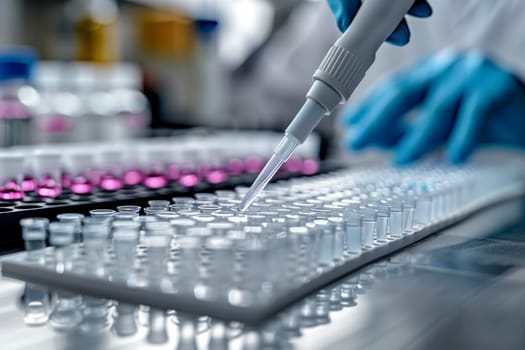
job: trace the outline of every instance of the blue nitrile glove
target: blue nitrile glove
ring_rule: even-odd
[[[480,53],[476,52],[464,53],[449,51],[443,51],[428,57],[411,67],[379,84],[368,96],[345,112],[342,119],[343,124],[350,127],[350,132],[346,142],[347,146],[357,150],[367,146],[392,147],[396,149],[394,161],[398,164],[404,164],[415,160],[446,143],[445,151],[448,162],[457,163],[465,161],[479,144],[498,144],[516,147],[525,147],[525,85],[510,72],[502,68]]]
[[[361,4],[361,0],[327,0],[330,7],[336,18],[339,29],[344,32],[351,23]],[[388,37],[386,41],[392,44],[400,46],[407,44],[410,37],[410,32],[405,19],[403,19],[393,33]],[[417,0],[408,12],[408,14],[418,17],[429,17],[432,13],[432,9],[426,0]]]

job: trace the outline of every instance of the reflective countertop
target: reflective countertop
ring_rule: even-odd
[[[207,318],[189,319],[171,315],[168,322],[169,342],[160,345],[148,344],[147,339],[147,310],[139,309],[137,313],[138,332],[132,336],[120,337],[115,334],[110,321],[105,329],[95,334],[87,334],[80,331],[61,333],[54,330],[49,324],[39,327],[29,327],[24,324],[21,299],[24,289],[23,282],[0,278],[0,349],[9,349],[264,349],[525,349],[525,199],[516,199],[484,210],[470,218],[404,250],[355,272],[291,307],[261,329],[246,329],[237,324],[226,325]]]

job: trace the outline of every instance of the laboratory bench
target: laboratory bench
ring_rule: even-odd
[[[198,318],[193,329],[181,327],[181,319],[174,315],[168,322],[169,342],[159,345],[149,344],[146,339],[147,329],[144,325],[144,310],[137,311],[138,333],[127,337],[118,337],[112,329],[110,320],[106,329],[95,334],[86,334],[80,331],[64,333],[58,332],[49,325],[29,327],[24,324],[22,305],[24,286],[22,282],[1,277],[0,284],[0,341],[4,350],[21,349],[268,349],[525,349],[525,343],[525,207],[525,198],[521,197],[485,208],[469,218],[401,251],[362,268],[300,301],[260,328],[248,329],[237,323],[221,324],[204,317]],[[275,327],[280,323],[286,323],[286,327]]]

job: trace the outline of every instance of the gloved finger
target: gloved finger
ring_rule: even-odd
[[[435,76],[436,72],[429,72],[429,67],[430,59],[426,58],[418,64],[410,67],[380,82],[362,99],[354,103],[344,110],[340,121],[342,126],[353,125],[360,123],[365,117],[369,115],[371,109],[386,98],[384,97],[391,96],[392,90],[402,89],[415,90],[424,88],[425,84]],[[412,100],[402,101],[413,106],[417,102]],[[413,95],[409,93],[407,97]],[[409,108],[405,108],[407,111]]]
[[[462,81],[457,79],[453,71],[452,78],[439,81],[432,88],[422,106],[420,115],[405,137],[400,142],[393,162],[399,165],[411,162],[431,151],[444,142],[450,132],[450,129],[457,112],[457,107],[461,97]]]
[[[375,105],[382,99],[386,96],[389,96],[391,91],[401,84],[396,84],[396,80],[385,80],[377,86],[366,96],[361,100],[351,104],[350,106],[343,111],[342,116],[340,121],[342,126],[353,125],[358,123],[369,114],[371,108]]]
[[[328,0],[329,7],[334,14],[336,18],[337,25],[340,31],[343,32],[347,29],[350,24],[355,16],[361,4],[360,0],[348,0],[344,1],[338,0]]]
[[[470,156],[479,140],[479,135],[482,122],[491,111],[492,99],[478,89],[473,90],[475,91],[467,92],[467,96],[464,97],[461,106],[459,107],[457,119],[453,128],[446,150],[446,156],[448,161],[455,164],[463,162]]]
[[[423,0],[419,0],[415,2],[415,3],[410,9],[407,13],[413,16],[423,18],[431,16],[433,11],[430,5],[429,5],[427,1]]]
[[[396,28],[393,32],[385,41],[389,43],[397,46],[401,46],[405,45],[409,42],[410,36],[410,32],[407,23],[405,19],[403,19]]]
[[[403,136],[407,130],[407,126],[403,123],[393,123],[388,133],[385,133],[381,138],[376,138],[366,145],[373,147],[388,149],[395,147],[395,146]],[[352,149],[357,150],[352,145],[354,138],[355,131],[351,128],[347,130],[344,141],[344,146],[348,149]]]
[[[419,84],[409,84],[391,89],[372,105],[367,114],[355,127],[354,137],[351,145],[353,149],[360,149],[372,143],[376,143],[392,132],[393,125],[398,124],[400,120],[406,113],[419,104],[426,92],[425,81],[420,81]]]

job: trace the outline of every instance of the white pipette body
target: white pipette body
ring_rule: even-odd
[[[297,146],[302,144],[315,127],[324,116],[330,114],[338,104],[346,102],[354,90],[364,77],[366,72],[374,61],[377,50],[386,39],[397,27],[416,0],[364,0],[350,26],[329,50],[313,76],[313,84],[307,94],[306,102],[289,125],[282,140],[273,152],[272,156],[247,192],[239,208],[243,212],[252,204],[283,163],[287,161]]]

